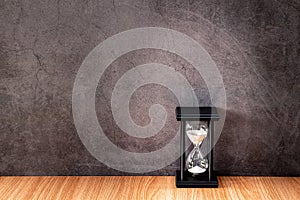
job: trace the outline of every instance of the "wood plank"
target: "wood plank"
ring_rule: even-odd
[[[175,188],[175,177],[169,176],[9,176],[7,177],[0,177],[0,199],[79,199],[126,199],[130,200],[139,199],[221,199],[283,199],[296,200],[300,199],[300,177],[248,177],[232,176],[219,177],[219,188]]]

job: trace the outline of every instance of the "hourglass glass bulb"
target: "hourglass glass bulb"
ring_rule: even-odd
[[[208,129],[203,125],[197,125],[193,127],[192,125],[188,124],[187,123],[186,129],[186,133],[188,137],[193,144],[194,148],[190,153],[187,158],[186,163],[186,167],[190,173],[194,174],[195,175],[202,173],[204,173],[208,167],[208,163],[207,159],[203,158],[200,148],[203,141],[207,136],[208,132]]]
[[[199,146],[206,137],[208,132],[208,131],[206,127],[205,126],[201,126],[200,129],[191,129],[186,131],[187,133],[187,135],[190,140],[193,144],[197,146],[198,144]]]

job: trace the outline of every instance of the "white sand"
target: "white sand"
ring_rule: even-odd
[[[190,169],[188,169],[188,171],[194,174],[204,173],[206,170],[207,169],[204,169],[198,166],[196,166]]]

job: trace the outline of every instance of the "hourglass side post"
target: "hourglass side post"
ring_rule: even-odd
[[[213,141],[214,129],[214,125],[213,120],[209,120],[208,125],[209,123],[209,139],[208,146],[210,151],[208,155],[209,165],[209,180],[210,182],[212,178],[213,168]]]
[[[181,180],[185,179],[184,178],[184,174],[185,162],[185,128],[186,122],[187,121],[183,120],[181,122],[181,128],[180,135],[181,133],[180,140],[180,156],[181,154],[180,160],[181,164],[179,165],[181,166],[180,173],[181,171],[180,176]]]

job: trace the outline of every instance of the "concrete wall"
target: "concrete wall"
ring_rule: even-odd
[[[105,166],[90,154],[82,143],[75,128],[72,113],[72,91],[77,71],[85,58],[94,47],[116,33],[138,27],[164,27],[179,31],[191,37],[204,47],[217,65],[223,79],[227,97],[227,116],[222,134],[215,148],[215,168],[220,174],[279,175],[300,175],[300,139],[299,135],[300,103],[299,83],[300,63],[300,3],[296,0],[255,0],[251,1],[185,0],[83,0],[13,0],[0,2],[0,175],[74,175],[127,174]],[[168,114],[165,127],[155,136],[144,139],[133,137],[123,132],[113,120],[110,101],[113,88],[116,83],[125,72],[140,64],[155,62],[167,65],[184,75],[193,87],[201,105],[210,105],[210,97],[203,78],[186,60],[177,55],[163,50],[144,49],[127,53],[114,61],[104,73],[99,82],[96,93],[96,110],[99,122],[107,137],[117,146],[130,152],[144,153],[154,151],[165,146],[176,135],[179,125],[175,118],[174,110],[178,102],[173,93],[166,88],[156,84],[149,84],[137,89],[131,98],[130,107],[131,116],[138,125],[145,125],[149,123],[148,108],[155,103],[163,104]],[[148,174],[172,175],[179,165],[178,161],[162,169]]]

